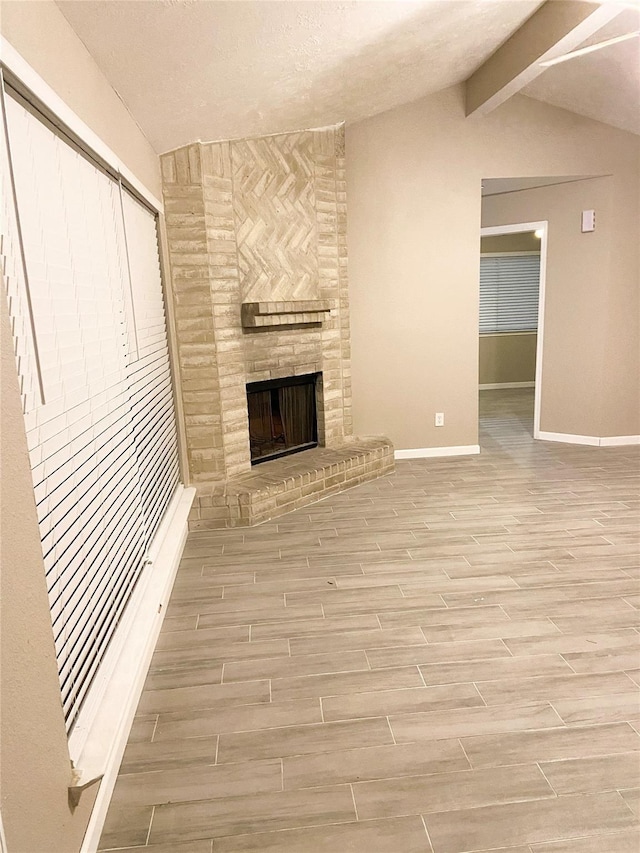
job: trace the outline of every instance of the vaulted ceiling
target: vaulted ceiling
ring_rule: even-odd
[[[156,149],[160,153],[198,139],[212,140],[274,133],[341,122],[353,122],[467,80],[542,4],[540,0],[248,0],[239,3],[234,0],[58,0],[58,5]],[[640,66],[637,39],[549,69],[525,88],[525,94],[640,133]],[[627,9],[607,27],[607,35],[639,26],[640,12]]]
[[[577,57],[568,62],[549,68],[531,84],[522,89],[524,94],[635,133],[640,135],[640,38],[636,38],[581,57]],[[588,45],[640,29],[640,1],[636,10],[625,8],[617,17],[583,43]]]

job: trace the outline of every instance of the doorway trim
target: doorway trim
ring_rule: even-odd
[[[542,388],[542,374],[544,343],[544,328],[547,258],[548,220],[539,221],[483,227],[481,229],[481,237],[492,236],[541,230],[542,232],[540,250],[540,265],[539,300],[536,351],[536,361],[534,399],[534,411],[533,434],[534,439],[541,439],[540,424]]]

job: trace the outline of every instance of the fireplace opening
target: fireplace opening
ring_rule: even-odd
[[[316,384],[321,373],[303,375],[247,384],[247,394],[251,461],[252,465],[317,446]]]

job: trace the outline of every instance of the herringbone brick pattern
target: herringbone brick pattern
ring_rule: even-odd
[[[314,189],[313,133],[305,132],[261,139],[245,140],[232,143],[233,203],[242,297],[243,302],[266,300],[301,300],[318,298],[317,228]]]

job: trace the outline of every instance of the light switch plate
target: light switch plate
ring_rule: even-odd
[[[591,210],[582,210],[581,230],[583,233],[595,231],[595,210],[591,209]]]

